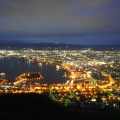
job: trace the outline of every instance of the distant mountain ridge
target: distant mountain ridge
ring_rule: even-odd
[[[11,41],[5,40],[1,40],[0,43],[0,47],[8,47],[6,46],[15,47],[37,47],[42,48],[46,47],[55,48],[57,47],[58,49],[58,47],[62,49],[75,49],[88,48],[92,48],[97,49],[98,47],[98,49],[113,48],[120,48],[120,45],[111,44],[107,45],[86,45],[74,44],[60,43],[56,43],[46,42],[32,43],[20,41],[14,41],[16,40]]]

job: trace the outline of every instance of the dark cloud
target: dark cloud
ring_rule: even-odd
[[[66,38],[72,37],[70,38],[78,37],[84,39],[86,39],[90,37],[95,35],[96,38],[102,35],[107,34],[106,36],[110,36],[108,34],[115,34],[111,36],[114,36],[114,38],[117,33],[117,39],[118,37],[119,39],[118,34],[120,30],[120,23],[119,25],[120,17],[120,1],[118,0],[1,0],[0,3],[0,34],[1,38],[7,39],[7,36],[12,38],[17,39],[19,38],[28,40],[36,37],[37,42],[39,37],[40,38],[44,40],[43,37],[53,37],[54,39],[58,37],[68,37]]]

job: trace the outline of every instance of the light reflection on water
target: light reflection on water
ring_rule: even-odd
[[[44,77],[44,79],[40,82],[43,83],[51,84],[56,83],[65,83],[66,81],[64,77],[63,79],[64,72],[66,72],[62,69],[58,71],[56,70],[56,66],[54,65],[49,64],[41,63],[38,65],[39,64],[30,63],[30,61],[24,61],[20,59],[16,58],[4,58],[0,59],[0,73],[3,72],[7,75],[4,76],[6,76],[6,80],[7,79],[10,81],[14,81],[14,77],[15,78],[21,74],[25,72],[40,72]]]

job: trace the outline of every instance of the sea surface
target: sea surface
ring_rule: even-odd
[[[19,58],[0,58],[0,73],[5,73],[5,78],[10,81],[15,81],[15,78],[21,74],[27,72],[40,72],[44,78],[45,79],[41,80],[41,83],[52,84],[58,84],[65,83],[66,81],[66,79],[62,76],[64,76],[65,70],[61,69],[60,70],[56,70],[56,65],[52,64],[40,63],[41,64],[36,63],[32,63],[29,61],[24,61]]]

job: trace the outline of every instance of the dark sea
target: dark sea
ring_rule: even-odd
[[[15,78],[21,74],[27,72],[40,72],[44,78],[45,79],[41,80],[41,84],[45,83],[48,84],[55,84],[53,83],[58,84],[65,83],[66,81],[66,79],[62,76],[64,76],[65,70],[61,69],[60,70],[56,70],[56,65],[52,64],[40,63],[41,64],[36,63],[32,63],[28,61],[24,61],[19,58],[0,58],[0,73],[5,73],[5,78],[10,81],[15,81]]]

